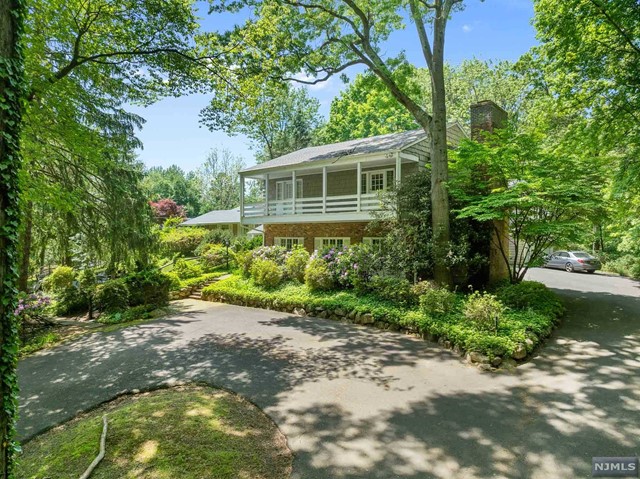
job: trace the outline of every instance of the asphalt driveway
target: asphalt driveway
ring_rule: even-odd
[[[530,275],[559,291],[570,311],[556,334],[531,362],[519,367],[515,373],[482,373],[436,345],[399,334],[325,320],[302,318],[276,312],[196,301],[182,301],[181,312],[171,317],[109,333],[97,333],[21,361],[19,375],[22,390],[19,432],[24,439],[122,392],[188,381],[202,381],[238,392],[265,410],[286,434],[295,456],[294,473],[295,478],[541,478],[590,477],[591,456],[630,456],[640,452],[640,283],[621,278],[536,269]]]

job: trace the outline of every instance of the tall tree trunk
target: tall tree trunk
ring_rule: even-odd
[[[434,25],[433,58],[430,70],[432,97],[432,116],[430,130],[432,146],[431,171],[431,187],[434,269],[434,278],[437,283],[447,286],[452,286],[452,276],[451,271],[444,262],[449,250],[450,233],[449,198],[447,187],[448,175],[447,124],[444,72],[444,42],[446,21],[441,12],[435,16]]]
[[[24,16],[26,10],[24,0],[1,0],[0,5],[0,353],[0,479],[7,479],[13,475],[15,422],[17,410],[17,387],[16,374],[18,343],[18,333],[17,320],[13,313],[16,305],[17,291],[15,287],[17,278],[17,241],[19,218],[19,207],[18,174],[21,164],[19,145],[24,87],[23,59],[20,44]]]
[[[19,242],[21,250],[18,286],[19,290],[26,292],[28,288],[29,269],[32,243],[33,217],[33,204],[30,200],[26,206],[24,212],[24,228]]]

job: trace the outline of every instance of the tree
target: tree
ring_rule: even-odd
[[[509,270],[511,282],[519,282],[524,278],[529,267],[538,263],[547,249],[555,245],[580,240],[581,232],[593,227],[590,219],[601,203],[602,192],[598,189],[603,171],[587,159],[582,158],[575,152],[547,152],[542,149],[540,139],[531,134],[518,134],[510,127],[486,137],[483,142],[464,140],[454,155],[455,174],[451,186],[453,195],[464,205],[457,211],[460,218],[472,218],[480,222],[488,222],[496,228],[494,220],[507,221],[509,226],[509,243],[500,242],[494,234],[492,238]]]
[[[159,200],[156,202],[150,202],[150,204],[154,217],[158,223],[163,224],[167,219],[174,218],[185,218],[186,216],[185,208],[183,206],[179,205],[172,199],[167,198]]]
[[[244,134],[250,138],[256,151],[256,161],[260,163],[308,146],[312,143],[315,132],[321,121],[319,114],[319,101],[309,96],[305,88],[296,88],[271,82],[258,83],[254,78],[243,80],[238,73],[231,72],[235,87],[226,87],[216,93],[209,106],[202,111],[201,115],[203,123],[212,130],[221,130],[231,135]]]
[[[191,173],[185,174],[183,170],[174,164],[167,168],[157,167],[152,167],[145,171],[144,177],[141,183],[141,187],[150,200],[155,201],[168,198],[173,200],[178,204],[184,206],[186,210],[186,214],[190,217],[198,216],[200,213],[200,193],[195,174]]]
[[[506,110],[513,122],[524,123],[527,119],[529,82],[527,77],[517,72],[512,63],[505,61],[495,62],[473,59],[464,61],[458,66],[445,65],[446,102],[448,123],[456,121],[468,126],[470,122],[469,105],[489,98]],[[328,123],[323,126],[321,135],[322,141],[329,142],[341,141],[415,129],[419,127],[413,117],[393,96],[376,75],[368,72],[363,74],[358,74],[353,82],[332,103]],[[431,97],[430,76],[428,70],[410,67],[394,71],[397,80],[413,91],[413,96],[430,111]]]
[[[251,74],[263,72],[272,77],[313,84],[321,82],[355,65],[363,65],[378,77],[389,91],[429,135],[431,140],[432,220],[435,259],[434,276],[438,282],[449,285],[452,281],[451,274],[444,261],[450,237],[449,212],[449,199],[446,186],[448,180],[446,92],[444,76],[444,42],[447,23],[453,11],[462,8],[462,0],[370,0],[365,2],[356,0],[266,0],[223,0],[214,2],[213,11],[236,10],[249,6],[256,16],[221,39],[227,47],[227,57],[234,57],[234,70]],[[384,59],[384,43],[394,31],[403,27],[407,17],[413,23],[430,76],[431,96],[431,113],[426,109],[407,87],[395,79],[394,72],[408,63],[404,56]],[[300,78],[301,72],[311,79]],[[432,37],[427,34],[430,26]],[[242,45],[234,51],[234,45]]]
[[[599,242],[605,244],[606,255],[629,254],[632,258],[640,249],[640,233],[636,219],[640,214],[640,141],[640,82],[637,73],[640,69],[640,7],[636,0],[571,0],[564,2],[549,0],[536,0],[534,21],[540,45],[520,61],[520,69],[538,72],[535,83],[537,94],[544,99],[538,121],[546,126],[554,141],[563,143],[563,148],[584,152],[609,163],[609,172],[603,179],[606,185],[601,221],[596,230]],[[640,260],[636,259],[635,264],[640,271]]]
[[[214,149],[208,155],[202,167],[196,171],[196,176],[202,196],[201,200],[203,209],[207,211],[212,210],[219,210],[230,209],[238,207],[240,203],[240,178],[239,173],[245,166],[243,160],[239,157],[235,156],[228,150],[224,149],[220,151]]]
[[[19,194],[18,173],[21,167],[20,146],[22,106],[25,91],[24,60],[22,47],[23,23],[26,12],[26,2],[18,0],[0,2],[0,101],[0,402],[2,406],[0,410],[0,478],[7,479],[13,476],[14,457],[17,447],[14,441],[17,410],[17,384],[16,375],[18,344],[18,334],[17,319],[14,312],[17,301],[17,291],[15,287],[17,276],[17,243],[19,219]]]
[[[47,260],[68,265],[72,259],[71,249],[83,249],[86,254],[115,268],[118,263],[130,265],[144,260],[150,243],[150,211],[139,187],[141,168],[135,159],[134,150],[141,145],[134,134],[145,120],[124,110],[124,103],[151,103],[161,96],[198,88],[192,69],[203,66],[205,59],[195,56],[193,44],[198,27],[192,1],[172,0],[79,1],[33,0],[27,20],[25,58],[28,83],[28,101],[23,123],[24,169],[20,178],[24,193],[21,275],[25,287],[30,265],[43,265]],[[38,258],[32,259],[32,249],[38,250]]]

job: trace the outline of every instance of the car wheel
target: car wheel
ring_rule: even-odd
[[[573,272],[574,270],[573,265],[569,262],[565,264],[565,271],[569,272]]]

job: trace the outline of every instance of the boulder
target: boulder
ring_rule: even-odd
[[[372,315],[373,314],[367,313],[362,315],[361,316],[361,323],[364,324],[372,324],[374,323],[374,319]]]
[[[491,365],[494,367],[498,367],[503,361],[502,357],[498,356],[495,356],[491,361]]]
[[[523,359],[527,356],[527,352],[526,347],[522,344],[518,344],[513,354],[512,355],[513,358],[517,360]]]
[[[469,353],[468,351],[466,358],[468,362],[474,363],[485,364],[489,364],[490,362],[489,358],[481,353],[474,351],[470,351]]]
[[[484,363],[480,363],[477,365],[478,369],[479,369],[483,371],[491,371],[492,369],[491,365]]]

